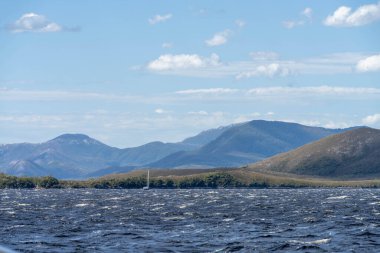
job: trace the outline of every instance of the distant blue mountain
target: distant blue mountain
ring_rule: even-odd
[[[349,129],[329,129],[318,127],[313,127],[292,123],[273,121],[255,120],[246,123],[233,126],[228,129],[221,134],[216,139],[197,149],[189,151],[182,151],[168,155],[160,160],[150,164],[146,167],[159,168],[199,168],[240,166],[267,158],[274,155],[294,149],[303,145],[320,139],[330,135],[340,133]]]
[[[181,142],[173,143],[152,142],[138,147],[121,149],[109,146],[83,134],[64,134],[44,143],[36,144],[27,143],[0,145],[0,172],[21,176],[35,176],[50,175],[60,178],[83,178],[100,176],[111,173],[120,173],[127,172],[136,168],[148,167],[155,168],[165,168],[198,167],[202,168],[240,166],[267,158],[276,154],[288,151],[303,145],[330,135],[342,132],[348,129],[329,129],[304,126],[299,124],[271,121],[256,120],[249,122],[205,131],[193,137],[188,138]]]
[[[31,144],[27,143],[0,145],[0,172],[20,176],[36,176],[51,175],[60,178],[80,178],[101,175],[117,171],[117,168],[121,168],[125,171],[129,171],[136,167],[156,161],[170,154],[180,151],[189,151],[200,147],[219,136],[228,127],[209,130],[178,143],[172,143],[152,142],[138,147],[121,149],[109,146],[98,141],[86,135],[80,134],[65,134],[57,137],[49,141],[39,144]]]

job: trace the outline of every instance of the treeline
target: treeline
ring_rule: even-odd
[[[216,188],[221,187],[226,188],[249,187],[268,187],[269,185],[264,182],[252,182],[248,184],[243,182],[226,172],[217,172],[215,173],[206,173],[194,176],[163,177],[151,178],[150,183],[150,188],[183,188],[181,189],[190,188]],[[103,189],[122,188],[130,189],[131,188],[141,188],[146,186],[146,177],[131,177],[129,178],[118,178],[91,180],[86,182],[90,187]],[[74,182],[72,183],[76,184],[79,182]],[[76,187],[73,184],[72,187]]]
[[[0,189],[9,188],[24,188],[28,189],[37,188],[57,188],[61,187],[60,181],[59,180],[55,178],[50,176],[40,177],[20,177],[12,176],[1,173],[0,174]]]
[[[361,187],[380,188],[380,180],[339,181],[335,180],[305,179],[275,176],[255,173],[248,173],[225,171],[220,171],[184,176],[162,176],[152,177],[150,181],[150,188],[172,189],[179,188],[183,189],[190,188],[255,188],[278,187],[296,188],[307,187]],[[19,189],[24,188],[28,189],[39,188],[85,188],[108,189],[140,189],[147,185],[145,173],[140,175],[126,176],[113,175],[112,177],[84,180],[59,180],[51,176],[41,177],[19,177],[2,174],[0,172],[0,189],[9,188]]]
[[[38,188],[86,188],[109,189],[138,189],[143,188],[147,184],[145,176],[121,178],[106,178],[83,180],[59,180],[51,176],[41,177],[19,177],[2,174],[0,174],[0,189],[9,188],[25,188],[29,189]],[[150,183],[150,188],[209,188],[226,187],[230,188],[241,187],[268,187],[269,185],[264,182],[253,182],[249,184],[244,183],[226,172],[217,172],[215,173],[207,173],[194,176],[172,177],[165,177],[151,178]]]

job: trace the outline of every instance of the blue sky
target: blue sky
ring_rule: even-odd
[[[42,142],[63,133],[84,133],[113,146],[130,147],[156,140],[168,142],[178,141],[206,129],[256,119],[280,120],[333,128],[363,125],[380,128],[380,1],[254,1],[31,1],[7,0],[0,3],[0,143],[31,142]]]

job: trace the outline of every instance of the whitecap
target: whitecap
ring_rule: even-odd
[[[292,240],[288,241],[291,243],[302,244],[325,244],[330,242],[331,240],[330,238],[326,238],[324,239],[320,239],[312,241],[306,241]]]
[[[342,195],[344,196],[338,196],[330,197],[326,198],[329,200],[334,200],[345,199],[349,197],[350,196]]]
[[[81,203],[74,206],[78,207],[82,207],[87,206],[90,204],[86,203]]]

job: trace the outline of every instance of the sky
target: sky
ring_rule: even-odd
[[[363,125],[380,129],[380,1],[360,1],[222,1],[179,1],[65,0],[3,0],[0,4],[0,143],[43,142],[65,133],[83,133],[112,146],[121,147],[133,147],[152,141],[176,142],[207,129],[258,119],[288,121],[313,126],[340,128]]]

